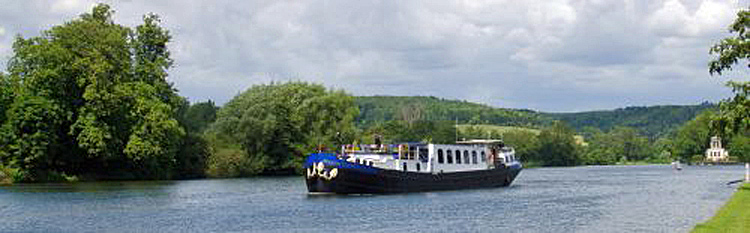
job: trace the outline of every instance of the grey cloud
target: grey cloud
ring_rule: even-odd
[[[675,1],[409,1],[176,1],[138,1],[112,2],[117,22],[132,26],[138,24],[143,13],[153,12],[162,16],[164,24],[174,36],[170,48],[177,63],[170,73],[170,79],[180,91],[192,101],[212,99],[222,104],[250,85],[273,81],[300,80],[319,82],[329,87],[342,88],[356,95],[428,95],[477,101],[500,107],[525,108],[550,111],[566,111],[622,107],[626,105],[693,104],[706,100],[715,101],[726,96],[729,90],[722,86],[722,79],[708,77],[705,65],[709,58],[707,48],[719,38],[727,36],[725,28],[735,16],[733,12],[749,3],[704,0]],[[0,58],[8,58],[13,35],[33,36],[54,24],[59,24],[89,10],[94,1],[60,1],[53,4],[35,1],[6,1],[0,11],[0,27],[5,28],[5,35],[0,34]]]

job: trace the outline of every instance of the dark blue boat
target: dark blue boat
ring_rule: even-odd
[[[318,153],[309,155],[305,163],[307,190],[312,193],[361,194],[395,193],[498,187],[509,186],[522,169],[522,165],[516,160],[513,149],[505,146],[499,140],[474,140],[450,144],[432,144],[414,143],[387,145],[347,145],[342,147],[341,153]]]

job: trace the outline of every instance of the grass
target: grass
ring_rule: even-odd
[[[743,183],[733,195],[731,199],[717,212],[715,216],[708,221],[708,222],[696,225],[692,232],[750,232],[750,183]]]

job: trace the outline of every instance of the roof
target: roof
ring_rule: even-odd
[[[456,144],[499,144],[504,142],[502,140],[494,139],[471,139],[473,140],[457,141]]]

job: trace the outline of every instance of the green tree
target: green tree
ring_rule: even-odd
[[[653,154],[652,149],[647,138],[639,134],[634,128],[618,126],[606,133],[599,131],[593,132],[588,144],[583,153],[583,163],[587,164],[598,165],[614,164],[622,159],[633,161],[640,161],[648,158]]]
[[[744,135],[737,135],[733,137],[728,145],[728,148],[731,156],[736,158],[742,162],[750,162],[750,137]]]
[[[679,128],[673,141],[673,149],[672,154],[675,158],[685,162],[690,162],[695,155],[702,155],[708,147],[711,135],[710,124],[715,115],[712,111],[706,111],[696,116],[696,118],[688,122]]]
[[[590,135],[588,146],[586,146],[582,154],[582,160],[583,164],[592,165],[608,165],[616,163],[622,155],[616,150],[616,141],[612,134],[603,132],[598,130],[593,130],[589,129],[588,135]]]
[[[539,146],[536,160],[545,166],[573,166],[579,164],[580,159],[577,153],[574,136],[575,131],[564,123],[557,121],[551,126],[542,130],[538,137]]]
[[[255,85],[234,98],[218,111],[216,121],[212,126],[211,133],[224,148],[241,148],[244,154],[229,149],[215,148],[226,159],[235,161],[232,169],[224,169],[216,167],[226,162],[222,159],[209,159],[209,169],[230,175],[251,175],[261,173],[288,173],[300,169],[305,154],[313,151],[320,145],[327,145],[330,149],[338,141],[350,141],[354,138],[355,130],[352,122],[359,112],[353,102],[353,98],[342,91],[327,91],[322,85],[299,82],[289,82],[281,84]]]
[[[647,138],[639,134],[635,129],[628,127],[615,127],[610,133],[614,143],[615,152],[617,155],[625,157],[628,161],[638,161],[643,160],[650,156],[652,152]]]
[[[10,77],[6,76],[4,73],[0,72],[0,127],[4,123],[6,118],[5,113],[8,109],[12,103],[14,98],[14,94],[12,88]]]
[[[183,120],[185,127],[186,131],[190,132],[201,133],[212,123],[216,121],[216,113],[219,109],[213,101],[209,100],[209,101],[197,103],[190,105],[187,109],[184,114]]]
[[[526,130],[511,130],[502,134],[502,139],[506,145],[513,147],[518,158],[525,162],[531,159],[536,157],[535,153],[539,150],[539,144],[538,139],[536,134],[530,131]]]
[[[11,111],[3,127],[8,140],[3,147],[17,158],[40,158],[40,170],[77,175],[90,175],[106,178],[168,178],[172,176],[179,144],[184,132],[176,118],[181,105],[185,102],[166,80],[166,70],[172,65],[166,46],[170,38],[169,33],[158,25],[158,16],[151,14],[144,16],[144,23],[133,30],[112,21],[114,11],[108,5],[99,4],[89,13],[83,14],[78,18],[44,31],[41,36],[24,39],[19,36],[13,44],[14,54],[8,64],[10,80],[18,80]],[[31,172],[28,180],[45,180],[33,169],[20,165]],[[24,144],[42,145],[49,149],[25,150]],[[33,137],[28,135],[48,134],[51,138]],[[21,114],[28,111],[34,114]]]
[[[61,108],[49,100],[41,97],[33,96],[21,96],[16,99],[8,111],[9,119],[3,126],[2,130],[7,141],[12,143],[6,144],[4,157],[0,158],[4,162],[8,162],[10,166],[20,168],[24,175],[22,179],[28,181],[32,181],[36,179],[47,179],[48,174],[57,161],[57,158],[63,156],[62,153],[66,151],[64,144],[60,142],[61,137],[60,132],[55,130],[60,124],[63,117]]]
[[[712,75],[716,74],[720,75],[724,72],[732,69],[732,66],[741,62],[746,62],[749,68],[748,58],[750,58],[750,19],[750,11],[746,9],[738,12],[735,21],[729,26],[729,32],[736,34],[726,38],[711,47],[709,53],[717,56],[709,62],[709,73]],[[747,98],[750,93],[750,82],[739,82],[731,81],[726,84],[731,87],[735,95],[732,99],[723,100],[720,104],[720,110],[715,123],[712,126],[722,133],[727,134],[733,134],[750,130],[750,100]]]

